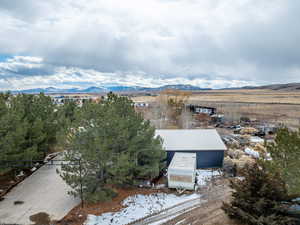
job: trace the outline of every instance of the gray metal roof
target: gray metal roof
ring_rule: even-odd
[[[196,153],[175,153],[169,166],[169,169],[179,169],[190,170],[194,171],[196,168]]]
[[[163,140],[163,146],[165,150],[170,151],[202,151],[207,150],[205,151],[212,150],[227,150],[226,146],[221,139],[218,133],[215,129],[156,129],[156,135],[159,135]]]

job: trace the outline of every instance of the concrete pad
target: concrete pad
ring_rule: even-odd
[[[80,199],[68,195],[67,192],[70,188],[61,178],[56,172],[56,169],[61,166],[52,166],[46,164],[31,175],[14,188],[5,196],[3,201],[0,201],[0,223],[12,224],[15,223],[24,225],[33,224],[29,217],[38,213],[43,212],[49,215],[51,220],[60,220],[74,207],[80,203]],[[13,203],[16,201],[22,201],[25,203],[16,205]]]

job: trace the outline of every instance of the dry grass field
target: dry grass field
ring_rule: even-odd
[[[268,103],[279,104],[277,103],[284,104],[300,104],[300,91],[284,91],[264,90],[258,89],[260,90],[249,90],[246,89],[242,90],[219,90],[201,91],[193,92],[193,93],[189,100],[193,102],[195,101],[199,102],[203,101],[208,102],[232,102],[253,103]],[[136,101],[141,101],[152,102],[156,100],[156,97],[150,96],[139,96],[132,99]]]
[[[251,118],[274,123],[283,123],[288,126],[295,128],[300,127],[300,91],[284,91],[262,90],[212,90],[210,91],[205,91],[193,92],[188,101],[189,103],[217,107],[219,113],[223,113],[227,118],[235,120],[242,116],[247,116]],[[133,98],[134,101],[149,102],[153,102],[157,101],[157,97],[149,96],[139,96]]]

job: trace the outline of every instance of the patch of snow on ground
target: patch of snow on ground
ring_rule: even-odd
[[[223,174],[219,171],[215,170],[209,170],[199,169],[201,170],[196,170],[196,175],[197,185],[201,186],[205,186],[207,183],[208,182],[210,181],[213,176],[220,176]]]
[[[169,221],[178,216],[180,214],[175,214],[169,217],[158,221],[150,224],[148,225],[160,225],[164,224]],[[183,224],[179,222],[184,222],[185,219],[181,221],[176,223],[177,224],[178,223],[179,224]]]
[[[271,154],[269,153],[267,153],[266,156],[266,160],[270,160],[268,161],[272,160]]]
[[[252,149],[247,147],[248,148],[244,148],[246,149],[244,150],[246,154],[251,156],[255,158],[259,158],[260,156],[259,152],[256,151]]]
[[[250,138],[250,142],[255,143],[265,144],[264,143],[264,139],[261,138],[256,136],[251,136]]]
[[[88,215],[85,225],[123,225],[131,222],[156,212],[173,206],[191,199],[199,198],[201,196],[195,193],[190,195],[177,196],[173,194],[157,193],[158,194],[142,195],[137,195],[131,196],[125,199],[122,204],[127,207],[122,209],[118,212],[114,212],[104,213],[99,216],[92,215]]]

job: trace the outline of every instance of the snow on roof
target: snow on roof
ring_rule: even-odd
[[[194,170],[195,170],[196,166],[196,153],[175,153],[169,166],[169,168],[176,169]]]
[[[156,129],[156,135],[159,135],[163,140],[163,147],[168,151],[188,151],[192,150],[193,151],[216,150],[225,150],[227,149],[225,145],[221,139],[218,133],[215,129]]]

